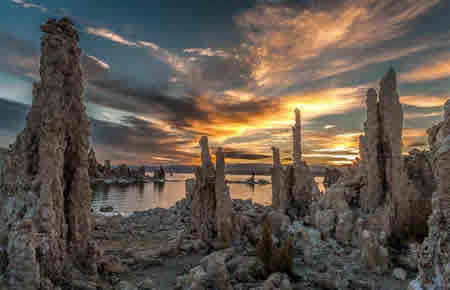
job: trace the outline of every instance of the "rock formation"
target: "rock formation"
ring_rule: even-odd
[[[439,177],[438,190],[433,196],[432,206],[433,210],[428,222],[429,228],[429,233],[423,244],[419,257],[419,278],[411,283],[410,289],[449,289],[450,285],[450,179],[449,181],[450,172],[450,100],[447,100],[444,109],[444,121],[433,127],[428,131],[430,144],[433,156],[433,165],[435,175]]]
[[[279,149],[275,147],[272,147],[273,157],[273,158],[272,179],[271,177],[272,185],[272,206],[275,208],[280,208],[280,201],[281,179],[281,165],[280,160]]]
[[[329,188],[329,187],[337,182],[342,175],[341,171],[339,169],[335,168],[326,168],[324,176],[324,181],[323,181],[325,188]]]
[[[117,174],[121,177],[127,178],[131,176],[129,167],[125,164],[123,164],[119,166]]]
[[[294,160],[293,165],[286,166],[286,169],[280,169],[281,181],[279,196],[279,208],[283,209],[294,208],[298,210],[300,215],[304,216],[309,214],[309,210],[312,200],[312,196],[318,194],[319,190],[309,167],[305,162],[301,160],[301,133],[300,112],[297,108],[296,112],[296,124],[293,128],[294,151],[293,156]]]
[[[367,189],[367,193],[361,197],[361,201],[362,209],[366,212],[371,212],[378,208],[384,202],[384,193],[383,189],[384,179],[383,149],[380,138],[381,134],[381,125],[379,105],[377,101],[377,94],[375,89],[369,89],[366,100],[367,106],[367,173],[368,171],[367,180],[368,184]]]
[[[390,237],[400,240],[408,236],[418,236],[426,234],[426,218],[431,212],[431,194],[434,181],[427,167],[427,158],[419,154],[410,155],[405,164],[402,154],[402,145],[403,113],[396,87],[396,75],[393,69],[390,69],[380,82],[380,91],[378,97],[375,89],[369,89],[367,96],[367,120],[365,124],[365,135],[360,138],[360,154],[362,158],[360,165],[360,176],[367,176],[367,185],[361,192],[360,201],[363,212],[367,214],[383,214],[385,219],[383,229]]]
[[[166,175],[165,172],[164,168],[161,165],[160,168],[155,170],[154,173],[154,174],[153,178],[159,180],[165,180]]]
[[[400,213],[400,206],[407,202],[404,191],[401,187],[403,178],[405,178],[403,167],[402,148],[403,112],[397,91],[396,75],[392,67],[380,83],[379,104],[380,118],[382,126],[381,132],[382,138],[382,149],[384,161],[384,181],[383,185],[385,189],[387,202],[389,209],[387,225],[387,233],[401,232],[404,226],[409,221],[401,221],[401,217],[405,212]]]
[[[231,201],[228,190],[225,185],[224,168],[225,170],[224,159],[224,155],[223,151],[219,149],[217,162],[218,172],[214,169],[209,152],[207,136],[203,136],[200,140],[201,154],[201,167],[197,167],[195,171],[196,180],[192,195],[192,226],[194,234],[205,242],[211,245],[218,237],[228,243],[231,239],[232,217]]]
[[[219,147],[216,154],[216,180],[215,184],[216,204],[216,225],[219,237],[219,240],[229,245],[232,241],[233,224],[232,223],[232,203],[229,190],[225,183],[225,165],[224,154],[223,149]]]
[[[105,160],[104,165],[104,174],[105,176],[109,176],[113,173],[112,172],[111,160]]]
[[[99,176],[98,165],[94,148],[92,146],[90,150],[89,149],[88,159],[89,167],[88,172],[89,170],[89,176],[95,178]]]
[[[1,181],[0,194],[0,248],[6,249],[8,265],[7,264],[8,289],[55,289],[63,280],[72,281],[66,270],[71,270],[74,266],[92,275],[96,275],[96,245],[90,242],[89,235],[92,228],[90,213],[91,193],[88,170],[89,130],[89,123],[83,102],[83,82],[80,60],[81,51],[78,45],[78,34],[70,20],[65,17],[58,21],[52,19],[40,27],[43,34],[41,41],[41,63],[40,67],[41,83],[33,83],[33,104],[27,117],[26,128],[17,138],[8,157],[7,167]]]
[[[295,110],[295,126],[291,129],[293,129],[293,160],[294,166],[299,166],[301,162],[302,158],[302,142],[301,137],[302,139],[301,132],[301,118],[300,111],[297,107]]]

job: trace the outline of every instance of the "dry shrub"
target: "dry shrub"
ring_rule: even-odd
[[[293,245],[293,241],[292,237],[288,238],[283,244],[281,248],[279,248],[273,244],[271,227],[267,219],[263,225],[263,229],[261,238],[257,245],[256,250],[257,257],[261,260],[265,267],[267,272],[272,273],[279,272],[290,273],[292,269],[293,262],[295,251]]]

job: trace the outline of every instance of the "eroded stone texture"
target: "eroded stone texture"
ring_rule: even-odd
[[[216,182],[215,186],[216,200],[216,223],[219,239],[223,242],[230,244],[232,241],[233,228],[232,219],[232,203],[229,190],[225,183],[225,164],[224,153],[222,148],[218,148],[216,155]]]
[[[288,165],[285,170],[280,169],[281,181],[279,199],[279,208],[283,209],[292,208],[298,209],[301,216],[308,215],[313,195],[319,194],[319,190],[309,167],[305,162],[301,160],[301,152],[300,137],[301,133],[300,112],[297,108],[296,113],[296,124],[293,128],[294,134],[294,160],[293,165]]]
[[[215,190],[216,172],[211,161],[211,158],[209,154],[208,141],[207,136],[202,136],[199,143],[201,148],[201,167],[197,167],[195,171],[196,181],[192,195],[192,226],[194,233],[199,238],[208,243],[211,243],[217,237],[216,218],[216,195]]]
[[[291,129],[293,129],[293,150],[294,154],[293,155],[294,165],[298,166],[301,162],[302,158],[302,143],[301,137],[302,139],[301,132],[301,118],[300,111],[297,107],[295,110],[295,126]]]
[[[318,195],[319,191],[318,187],[315,181],[311,171],[309,167],[305,162],[301,162],[298,166],[294,166],[293,171],[294,181],[294,185],[290,196],[288,196],[288,201],[289,199],[291,205],[301,210],[301,215],[308,215],[312,200],[313,196]]]
[[[273,157],[272,180],[272,206],[275,208],[280,208],[280,204],[281,176],[281,165],[280,160],[279,149],[275,147],[272,147]]]
[[[326,168],[324,177],[324,181],[323,181],[325,188],[328,188],[337,182],[342,175],[341,171],[339,169],[335,168]]]
[[[429,132],[434,135],[429,136],[430,146],[432,149],[435,174],[439,177],[438,190],[433,196],[432,206],[433,212],[428,221],[429,229],[429,234],[423,243],[421,251],[419,255],[419,275],[417,280],[412,282],[411,289],[449,289],[450,285],[450,177],[450,120],[449,116],[450,112],[450,100],[448,100],[444,107],[444,121],[432,128]]]
[[[91,177],[98,177],[99,174],[98,169],[98,165],[94,148],[92,147],[89,152],[88,157],[89,169],[88,169],[90,178]]]
[[[403,175],[402,144],[403,116],[403,112],[396,89],[397,88],[395,71],[391,68],[381,81],[379,98],[380,116],[382,124],[382,142],[385,174],[384,187],[389,210],[388,216],[389,222],[387,231],[390,233],[402,232],[404,223],[399,222],[402,214],[399,207],[404,199],[404,192],[401,187]]]
[[[112,170],[111,161],[109,160],[105,160],[104,165],[104,175],[106,176],[110,176],[112,172]]]
[[[371,212],[381,205],[384,200],[384,192],[383,188],[384,178],[383,148],[381,142],[380,131],[382,126],[381,123],[379,109],[379,105],[377,101],[377,92],[373,89],[369,89],[366,100],[367,104],[367,173],[368,171],[367,180],[368,184],[367,189],[367,193],[361,197],[361,206],[364,212]]]
[[[41,82],[33,84],[33,103],[27,118],[26,128],[17,138],[8,157],[7,167],[1,181],[0,196],[0,235],[0,247],[7,248],[9,289],[54,289],[55,285],[68,278],[64,269],[71,269],[74,265],[91,274],[96,274],[96,252],[94,243],[89,242],[89,234],[92,227],[90,213],[91,193],[88,170],[89,124],[83,101],[83,81],[80,63],[81,51],[78,46],[78,34],[70,20],[65,17],[58,21],[52,19],[40,27],[43,34],[41,40]]]

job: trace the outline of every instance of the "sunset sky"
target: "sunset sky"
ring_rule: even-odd
[[[84,53],[82,61],[85,78],[85,97],[88,113],[92,121],[92,140],[99,160],[110,159],[116,164],[196,164],[199,157],[198,139],[203,135],[209,135],[211,147],[224,146],[229,163],[271,163],[271,146],[279,146],[284,161],[289,162],[292,152],[292,127],[295,107],[302,109],[304,158],[311,164],[346,164],[358,156],[358,139],[365,116],[365,93],[369,87],[378,88],[378,82],[391,66],[397,71],[399,93],[404,111],[404,153],[415,147],[421,148],[426,144],[425,130],[441,119],[442,106],[450,90],[450,1],[442,0],[285,0],[160,0],[143,1],[89,0],[0,0],[0,147],[7,147],[25,125],[25,117],[32,99],[31,92],[32,82],[39,80],[40,25],[50,17],[70,16],[80,32],[80,45]]]

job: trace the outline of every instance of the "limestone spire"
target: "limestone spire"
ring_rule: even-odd
[[[300,111],[297,107],[295,110],[295,126],[291,129],[293,129],[293,147],[294,145],[293,161],[294,165],[299,165],[302,159],[302,150],[301,146],[302,142],[301,137],[302,139],[301,132],[301,115]]]
[[[376,89],[370,88],[367,93],[366,103],[367,107],[367,142],[368,158],[367,162],[368,184],[367,192],[361,197],[361,204],[364,211],[367,212],[374,211],[383,201],[384,195],[383,191],[384,169],[384,164],[379,160],[383,160],[382,152],[380,152],[380,139],[381,121],[379,115],[379,107]]]
[[[212,166],[211,157],[209,152],[208,141],[208,137],[206,136],[202,136],[199,142],[199,144],[201,148],[201,164],[202,168],[210,167]]]
[[[40,71],[40,83],[33,83],[33,101],[25,129],[18,137],[10,152],[10,158],[15,161],[8,169],[6,178],[2,182],[0,196],[8,192],[14,192],[16,209],[0,209],[0,216],[7,212],[16,212],[21,214],[8,214],[7,229],[0,227],[0,231],[8,232],[9,243],[0,242],[0,248],[7,248],[8,262],[9,289],[23,289],[27,290],[46,289],[60,289],[61,278],[69,267],[81,267],[84,271],[95,275],[97,271],[95,243],[89,239],[92,223],[90,214],[91,204],[91,191],[88,171],[89,133],[89,123],[83,100],[83,79],[80,61],[81,50],[78,45],[78,34],[72,22],[67,17],[60,20],[52,19],[42,25]]]
[[[280,193],[281,179],[281,166],[280,162],[279,149],[276,147],[272,147],[273,157],[272,181],[272,206],[275,208],[279,208],[280,204],[280,196],[279,198]]]

